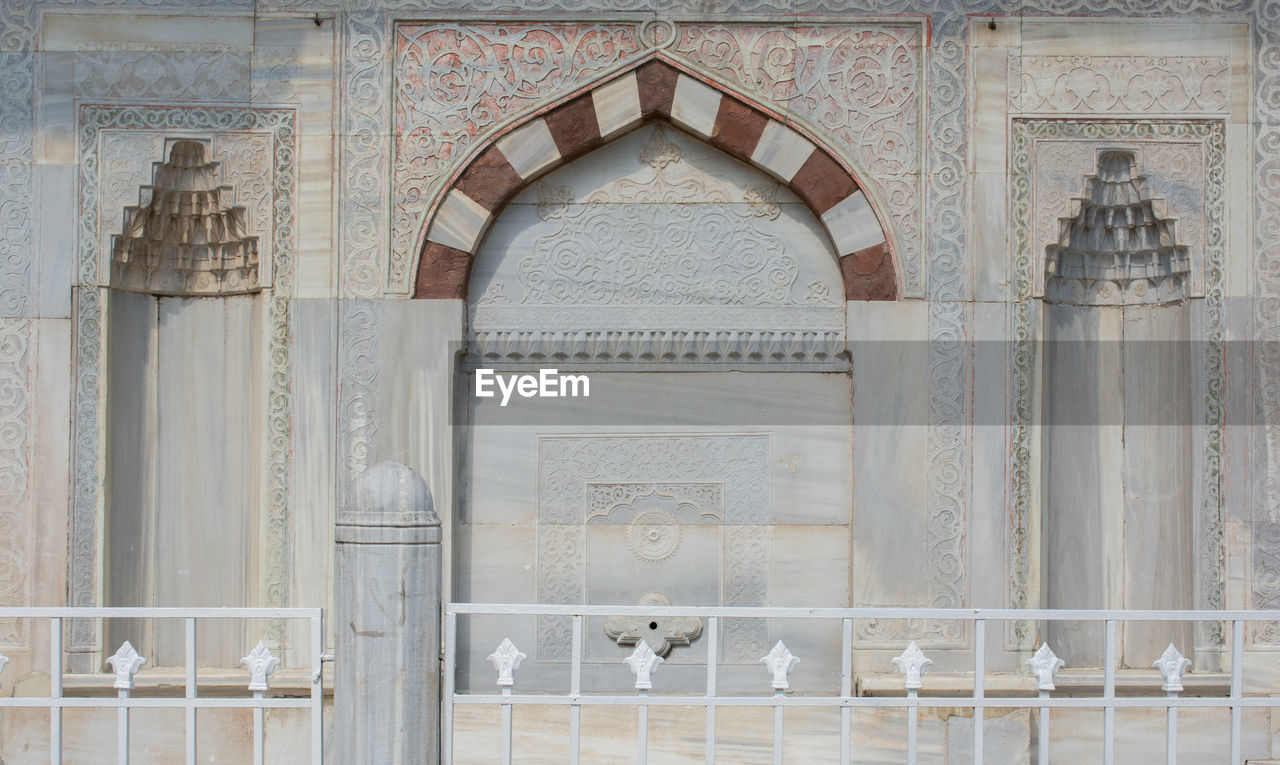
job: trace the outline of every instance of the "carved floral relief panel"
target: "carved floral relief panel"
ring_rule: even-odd
[[[32,545],[34,541],[32,503],[28,488],[31,444],[31,368],[33,364],[31,344],[32,321],[24,319],[0,319],[0,602],[7,605],[31,603],[32,597],[32,571],[34,564]],[[0,646],[24,648],[27,640],[27,619],[2,619],[0,623]]]
[[[139,99],[169,102],[196,101],[248,102],[251,91],[251,52],[246,50],[203,49],[183,50],[84,50],[77,53],[74,66],[74,85],[76,96],[108,100]]]
[[[1230,58],[1224,57],[1066,56],[1012,56],[1009,61],[1009,99],[1011,111],[1035,113],[1042,112],[1066,114],[1089,113],[1224,113],[1229,107]]]

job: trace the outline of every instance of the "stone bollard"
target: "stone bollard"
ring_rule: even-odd
[[[335,562],[336,584],[335,610],[336,656],[335,705],[336,762],[346,765],[383,765],[439,763],[440,683],[441,530],[428,487],[418,473],[399,463],[385,462],[368,467],[355,481],[353,507],[344,508],[337,518]]]

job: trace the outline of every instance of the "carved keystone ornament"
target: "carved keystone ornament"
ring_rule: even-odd
[[[704,623],[700,617],[651,617],[613,616],[605,620],[604,627],[605,634],[620,645],[634,645],[643,641],[657,656],[665,657],[675,645],[687,646],[701,635]],[[643,594],[637,602],[638,606],[656,606],[669,607],[673,603],[661,592],[650,592]]]

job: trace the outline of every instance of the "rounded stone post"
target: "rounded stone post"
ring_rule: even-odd
[[[336,641],[335,727],[337,762],[364,765],[439,763],[439,670],[441,583],[441,530],[428,487],[420,475],[402,464],[386,462],[370,466],[355,481],[353,506],[340,510],[336,525],[335,571],[336,575],[335,621]]]

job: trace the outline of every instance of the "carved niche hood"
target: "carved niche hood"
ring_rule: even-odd
[[[1176,243],[1175,220],[1167,217],[1163,200],[1151,197],[1144,187],[1145,177],[1134,173],[1135,157],[1129,151],[1107,151],[1099,155],[1097,174],[1086,178],[1085,196],[1078,199],[1074,216],[1060,219],[1059,241],[1046,247],[1047,261],[1045,295],[1046,302],[1097,305],[1125,305],[1175,302],[1184,299],[1189,264],[1188,247]]]
[[[248,234],[246,207],[232,205],[233,188],[219,184],[220,163],[205,160],[205,146],[195,141],[174,142],[167,162],[154,164],[152,184],[140,188],[139,205],[125,208],[123,234],[112,238],[111,286],[124,290],[169,296],[217,296],[249,293],[258,291],[258,238]]]

